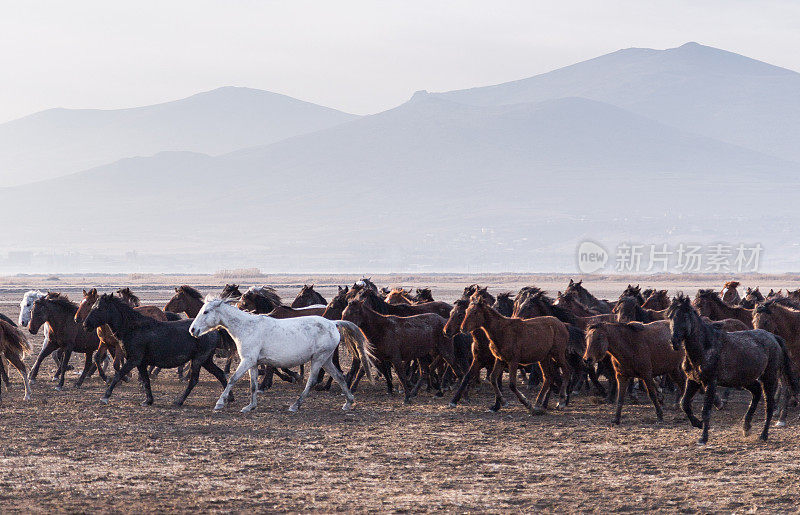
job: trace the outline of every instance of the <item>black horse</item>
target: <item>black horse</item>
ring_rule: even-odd
[[[161,322],[138,313],[122,300],[112,295],[105,294],[100,297],[87,316],[83,324],[86,330],[93,332],[101,325],[108,324],[122,343],[126,354],[126,361],[110,382],[101,401],[107,403],[117,383],[135,368],[138,369],[146,394],[146,399],[142,405],[149,405],[153,403],[149,372],[149,366],[156,366],[162,368],[176,368],[191,361],[189,382],[183,394],[174,401],[175,405],[181,406],[199,380],[200,367],[204,368],[218,379],[224,387],[228,384],[224,374],[213,362],[214,353],[221,340],[221,334],[217,331],[208,333],[196,339],[188,333],[193,319]]]
[[[677,350],[683,345],[687,354],[683,366],[687,374],[686,385],[681,405],[693,427],[703,428],[699,444],[705,444],[708,439],[711,409],[715,403],[716,385],[745,388],[752,393],[752,400],[743,421],[744,434],[749,433],[752,418],[763,393],[766,399],[766,419],[760,438],[766,440],[773,413],[778,382],[782,375],[796,396],[798,389],[798,383],[783,339],[763,330],[736,331],[728,333],[711,323],[704,321],[691,304],[691,300],[680,293],[668,308],[667,315],[671,322],[673,348]],[[692,414],[691,399],[701,388],[705,390],[705,395],[701,422]]]

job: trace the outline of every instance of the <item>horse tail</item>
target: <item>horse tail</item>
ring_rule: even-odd
[[[351,322],[342,320],[333,321],[336,326],[345,345],[353,358],[359,357],[364,368],[365,372],[370,382],[374,382],[377,366],[374,346],[371,344],[361,329],[355,324]]]
[[[4,321],[0,321],[0,333],[2,333],[3,344],[3,351],[9,351],[22,357],[32,350],[30,344],[22,331],[15,325],[8,323]]]
[[[781,336],[774,335],[780,346],[782,354],[782,370],[788,385],[796,396],[800,390],[797,376],[794,371],[792,361],[786,348],[785,340]]]
[[[167,321],[176,321],[181,320],[181,316],[178,314],[168,311],[164,311],[165,316]]]

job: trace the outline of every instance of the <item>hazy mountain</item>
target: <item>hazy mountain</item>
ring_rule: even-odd
[[[796,143],[800,133],[800,74],[737,54],[694,43],[688,43],[680,47],[664,50],[633,48],[622,50],[536,76],[495,86],[481,87],[436,94],[443,98],[474,105],[503,105],[574,96],[597,100],[614,105],[685,130],[800,162],[800,147]]]
[[[24,210],[27,223],[8,230],[6,238],[40,248],[63,248],[227,256],[219,261],[288,269],[401,269],[409,265],[454,269],[473,262],[504,269],[547,269],[572,258],[562,250],[593,231],[638,238],[693,234],[696,225],[744,237],[739,217],[745,204],[768,196],[779,207],[796,192],[800,168],[793,163],[684,131],[604,103],[578,98],[495,106],[466,105],[420,93],[398,108],[309,134],[216,157],[178,151],[131,159],[34,185],[0,190],[0,212],[8,218]],[[34,196],[40,209],[25,207]]]
[[[115,110],[83,109],[51,109],[0,125],[0,180],[4,185],[17,184],[51,178],[134,156],[147,156],[163,151],[189,151],[210,154],[223,154],[237,149],[268,143],[330,127],[354,119],[352,115],[271,92],[245,88],[225,87],[179,100],[150,106]]]

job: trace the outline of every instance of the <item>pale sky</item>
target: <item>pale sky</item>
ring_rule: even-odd
[[[553,2],[515,1],[246,1],[163,0],[155,1],[32,1],[0,0],[0,123],[51,107],[92,108],[120,108],[164,102],[225,85],[245,86],[273,91],[358,114],[374,113],[401,104],[416,90],[442,91],[491,84],[527,77],[625,47],[671,48],[692,40],[800,71],[800,2],[723,0],[697,1],[586,0]]]

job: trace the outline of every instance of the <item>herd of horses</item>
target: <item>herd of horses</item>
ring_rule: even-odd
[[[448,387],[455,390],[450,407],[468,399],[484,368],[496,399],[488,409],[496,413],[507,405],[502,378],[508,373],[508,389],[532,415],[547,412],[551,394],[559,396],[555,409],[568,406],[571,395],[590,391],[616,402],[612,423],[619,424],[626,397],[643,390],[652,402],[658,422],[663,419],[664,394],[672,391],[692,426],[702,429],[700,443],[707,442],[712,408],[724,408],[730,389],[745,389],[753,395],[742,424],[746,435],[758,404],[764,399],[766,416],[760,438],[766,441],[776,405],[779,426],[785,425],[788,409],[797,398],[800,363],[800,291],[760,293],[757,287],[739,296],[739,282],[727,282],[720,292],[701,289],[693,299],[679,293],[671,299],[666,290],[645,290],[630,284],[614,302],[596,297],[574,280],[554,299],[535,286],[493,296],[486,287],[470,284],[453,304],[434,300],[430,290],[380,289],[368,277],[341,288],[329,302],[307,284],[288,306],[272,287],[262,286],[240,291],[238,285],[228,284],[219,295],[205,297],[192,286],[179,286],[165,307],[143,305],[129,287],[101,295],[96,289],[87,290],[78,304],[59,292],[28,291],[23,297],[17,323],[0,314],[0,391],[8,379],[6,361],[22,374],[27,401],[43,360],[52,355],[56,363],[56,389],[62,389],[72,353],[84,354],[85,360],[76,388],[96,371],[108,385],[101,399],[106,404],[120,381],[129,381],[135,368],[146,397],[142,405],[153,404],[151,381],[162,369],[176,369],[187,386],[174,403],[181,406],[197,383],[202,368],[214,376],[223,389],[214,409],[221,410],[233,399],[232,388],[246,373],[250,378],[250,402],[241,411],[246,412],[257,407],[257,394],[271,387],[274,375],[288,382],[299,382],[308,372],[305,388],[289,409],[296,412],[313,389],[328,390],[335,380],[345,397],[344,410],[351,410],[360,380],[383,377],[388,395],[394,395],[393,373],[400,381],[406,403],[411,402],[423,385],[440,397]],[[20,326],[34,334],[44,330],[44,344],[29,374],[22,358],[32,350]],[[692,398],[701,391],[704,400],[700,419],[692,411]],[[346,374],[338,361],[341,347],[352,357]],[[530,390],[539,385],[537,396],[530,401],[519,384],[520,375]],[[229,376],[234,360],[239,364]],[[222,369],[214,360],[225,360]],[[113,366],[113,378],[105,374]]]

